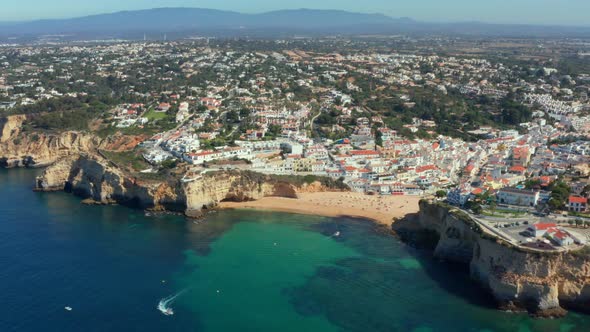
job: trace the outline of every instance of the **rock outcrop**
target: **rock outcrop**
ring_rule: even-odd
[[[58,134],[38,132],[30,133],[22,131],[22,127],[27,118],[25,115],[15,115],[2,118],[0,118],[0,167],[39,167],[46,166],[68,156],[91,151],[100,144],[100,140],[94,136],[82,133],[70,131]]]
[[[483,233],[466,214],[444,205],[430,202],[422,201],[420,205],[420,213],[409,221],[420,230],[435,232],[439,236],[434,252],[437,257],[469,264],[471,276],[494,294],[501,308],[527,310],[532,314],[542,316],[560,316],[566,313],[564,307],[590,312],[590,254],[584,249],[577,252],[539,252],[511,246]]]
[[[106,204],[117,203],[145,208],[162,209],[173,207],[181,203],[183,198],[180,194],[165,182],[161,183],[140,183],[135,179],[127,176],[108,161],[98,155],[80,154],[66,157],[46,168],[42,175],[36,179],[36,190],[43,191],[64,191],[71,192],[83,198],[90,199],[97,203]]]
[[[99,155],[81,154],[65,157],[45,169],[43,174],[36,180],[36,190],[43,191],[59,191],[64,190],[101,204],[115,203],[148,209],[183,212],[189,216],[196,217],[201,216],[203,210],[213,208],[222,201],[234,201],[238,202],[255,200],[268,196],[275,196],[296,198],[299,191],[325,191],[329,189],[318,183],[303,185],[298,187],[288,183],[275,180],[268,176],[250,172],[220,172],[208,174],[197,180],[186,183],[174,180],[168,181],[143,181],[130,177]]]

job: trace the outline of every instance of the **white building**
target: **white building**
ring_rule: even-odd
[[[537,205],[539,200],[539,192],[537,191],[516,189],[517,188],[503,188],[497,194],[498,198],[498,202],[504,204],[533,207]]]

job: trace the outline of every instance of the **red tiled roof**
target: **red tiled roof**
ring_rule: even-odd
[[[352,150],[354,151],[350,151],[350,154],[354,156],[371,155],[378,155],[380,154],[376,151],[370,150]]]
[[[522,166],[514,166],[510,168],[510,171],[515,172],[525,172],[526,170],[526,168]]]
[[[540,223],[533,225],[533,227],[536,230],[547,230],[551,228],[555,228],[556,226],[556,224],[554,223]]]
[[[471,193],[475,195],[477,195],[483,193],[483,189],[481,188],[475,188]]]
[[[556,228],[552,228],[548,230],[548,234],[549,233],[553,236],[561,240],[565,240],[564,239],[569,237],[569,234],[563,231]]]
[[[588,200],[587,198],[579,196],[570,196],[569,199],[570,204],[575,203],[586,204]]]
[[[421,173],[430,170],[435,170],[437,169],[435,165],[426,165],[424,166],[420,166],[416,167],[416,173]]]

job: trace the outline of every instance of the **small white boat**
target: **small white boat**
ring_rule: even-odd
[[[72,311],[72,307],[66,306],[64,309],[68,311]]]
[[[168,307],[166,307],[166,303],[161,301],[158,305],[157,309],[163,314],[167,316],[170,316],[174,314],[172,308]]]
[[[340,231],[338,231],[334,233],[333,236],[335,237],[339,237],[340,235]]]
[[[176,299],[177,298],[187,291],[189,289],[184,289],[176,294],[160,300],[158,304],[157,309],[163,314],[167,316],[170,316],[174,314],[174,311],[173,311],[171,306]]]

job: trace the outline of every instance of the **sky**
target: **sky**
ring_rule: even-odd
[[[288,1],[272,0],[1,0],[0,21],[16,21],[53,18],[64,18],[128,10],[145,9],[161,7],[192,7],[231,10],[246,13],[255,13],[283,9],[311,8],[316,9],[336,9],[368,13],[380,13],[395,17],[409,17],[422,21],[441,22],[478,21],[494,23],[507,23],[575,25],[590,26],[590,0],[361,0],[292,0]]]

